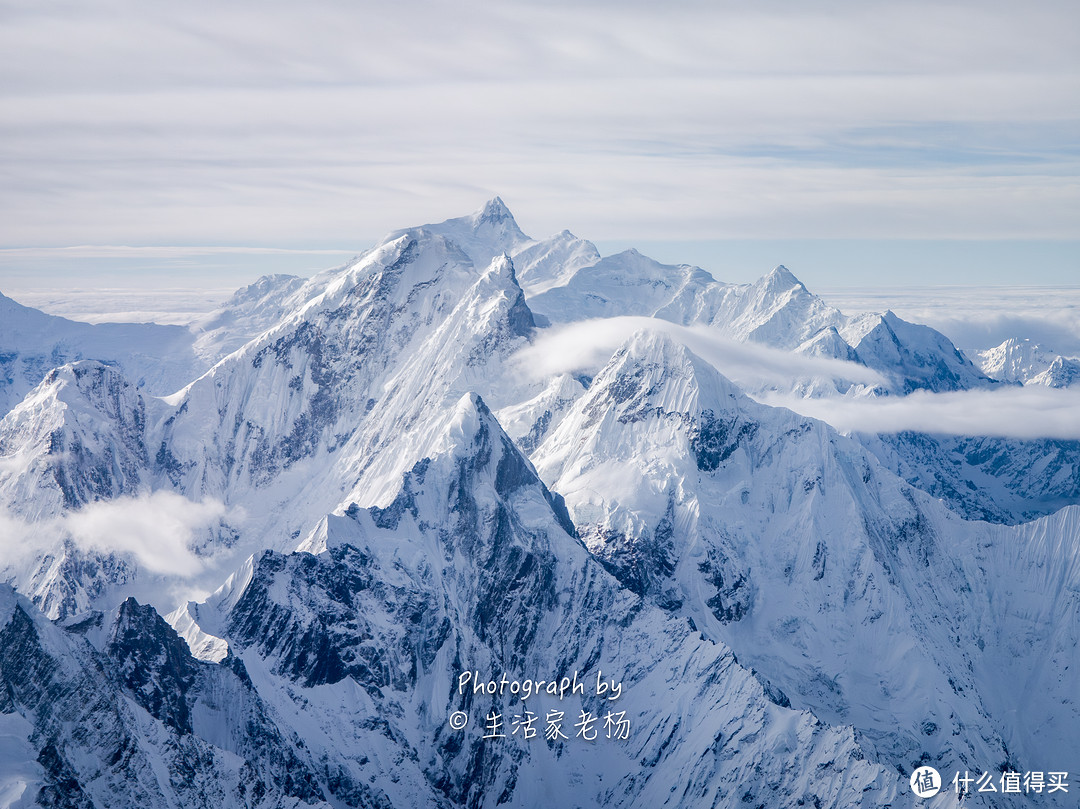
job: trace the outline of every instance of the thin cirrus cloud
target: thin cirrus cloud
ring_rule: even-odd
[[[405,222],[437,219],[498,192],[543,234],[570,226],[592,238],[814,237],[1061,238],[1072,236],[1080,200],[1076,150],[1080,36],[1075,4],[827,4],[809,8],[778,4],[688,3],[666,8],[648,4],[418,3],[370,6],[333,2],[311,4],[148,4],[117,0],[92,7],[9,6],[0,35],[2,218],[0,246],[106,243],[175,244],[364,244]]]

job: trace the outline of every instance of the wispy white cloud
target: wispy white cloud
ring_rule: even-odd
[[[185,577],[195,576],[205,570],[212,559],[196,550],[226,519],[232,524],[243,520],[243,514],[216,500],[191,501],[176,493],[160,491],[150,494],[92,503],[54,519],[29,523],[17,517],[0,512],[0,552],[8,564],[26,559],[59,541],[69,540],[85,551],[119,554],[133,559],[148,572]]]
[[[1030,386],[947,393],[916,392],[904,397],[806,399],[791,395],[767,394],[756,397],[765,404],[785,407],[801,414],[827,422],[842,432],[891,433],[905,431],[972,436],[986,435],[1027,439],[1043,438],[1080,439],[1080,391]]]
[[[0,245],[130,242],[365,243],[406,222],[440,219],[499,192],[540,235],[570,227],[593,238],[775,237],[779,236],[1037,238],[1074,235],[1079,196],[1075,109],[1080,87],[1080,12],[1074,4],[874,3],[836,2],[795,9],[789,4],[682,3],[677,5],[426,2],[380,6],[378,13],[358,4],[149,4],[115,0],[91,7],[9,4],[0,34],[0,102],[4,103]]]
[[[587,371],[594,373],[608,361],[613,353],[635,333],[643,330],[663,333],[681,343],[725,375],[738,382],[755,386],[765,382],[789,386],[793,379],[822,378],[869,384],[885,384],[880,374],[862,365],[828,358],[805,356],[752,343],[737,342],[724,337],[715,330],[704,326],[687,327],[656,318],[627,316],[589,320],[541,331],[532,343],[517,353],[513,360],[522,373],[540,378],[557,374]]]
[[[156,492],[145,496],[97,502],[70,513],[63,518],[63,527],[77,544],[88,549],[132,555],[148,570],[159,573],[167,572],[184,576],[196,574],[203,569],[205,562],[195,553],[193,544],[205,539],[205,532],[214,529],[230,512],[222,502],[214,500],[193,501],[171,492]]]
[[[906,396],[804,398],[798,395],[773,392],[753,394],[763,404],[782,407],[827,422],[842,432],[891,433],[909,431],[962,435],[984,435],[1023,438],[1080,439],[1080,391],[1032,386],[946,393],[916,392]],[[749,343],[734,342],[705,327],[686,327],[659,319],[640,317],[618,317],[586,321],[541,331],[533,343],[518,352],[513,359],[520,374],[542,377],[560,373],[596,373],[634,333],[645,329],[661,332],[680,342],[727,377],[753,391],[771,384],[786,390],[794,379],[825,378],[875,385],[884,382],[877,373],[861,365],[826,358],[808,357]]]

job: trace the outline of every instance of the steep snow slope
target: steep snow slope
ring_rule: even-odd
[[[591,266],[600,261],[600,254],[592,243],[574,236],[567,229],[555,236],[519,249],[512,254],[519,281],[529,298],[554,287],[564,285],[581,268]]]
[[[530,308],[556,324],[593,318],[623,315],[652,315],[675,300],[694,299],[708,289],[722,289],[705,270],[687,265],[664,265],[632,249],[600,260],[594,264],[572,273],[567,281],[529,299]]]
[[[863,363],[893,378],[891,390],[905,395],[918,389],[939,392],[994,386],[995,382],[980,372],[944,335],[929,327],[904,321],[888,310],[875,321],[863,317],[860,331],[871,325],[854,346],[856,354]]]
[[[114,404],[101,392],[93,402],[60,400],[79,388],[53,379],[0,426],[5,463],[0,471],[0,488],[22,519],[52,518],[98,499],[171,488],[196,502],[223,501],[247,519],[240,537],[227,530],[220,538],[238,554],[265,547],[292,548],[297,537],[355,486],[374,499],[417,459],[408,449],[407,435],[424,435],[426,420],[436,419],[465,392],[476,387],[497,401],[502,397],[526,399],[543,393],[543,383],[517,391],[500,374],[501,361],[523,343],[534,324],[508,258],[497,254],[487,265],[477,266],[458,245],[465,242],[478,252],[483,235],[518,232],[493,203],[477,214],[432,228],[455,236],[455,242],[424,227],[392,239],[346,269],[318,281],[323,291],[308,300],[316,284],[279,279],[235,298],[233,308],[242,310],[245,299],[257,302],[244,329],[265,315],[262,305],[279,306],[280,293],[301,304],[297,310],[167,401],[144,398],[116,372],[99,370],[130,401]],[[85,580],[110,575],[99,565],[78,563],[77,577],[66,561],[76,549],[51,545],[38,548],[39,568],[25,569],[16,577],[53,616],[89,606],[86,593],[103,593],[108,581]],[[208,565],[229,564],[230,554],[218,554]],[[207,553],[214,556],[222,543],[210,536]]]
[[[147,491],[244,512],[234,531],[217,526],[201,542],[213,576],[235,567],[226,551],[252,558],[213,599],[178,610],[170,619],[204,661],[191,661],[145,609],[123,599],[149,582],[128,555],[65,555],[73,546],[32,547],[42,578],[17,578],[29,596],[97,648],[58,646],[53,658],[104,669],[145,733],[157,790],[168,798],[175,750],[226,763],[219,777],[194,766],[211,806],[219,790],[254,789],[262,767],[299,773],[307,800],[346,805],[535,805],[546,805],[914,806],[903,777],[922,761],[943,769],[1069,769],[1079,745],[1072,685],[1077,643],[1076,510],[1013,529],[963,522],[902,482],[856,444],[816,422],[754,403],[699,358],[669,339],[642,334],[622,348],[598,377],[523,381],[507,361],[537,329],[509,252],[519,257],[538,299],[586,278],[591,246],[565,233],[543,243],[527,240],[498,199],[474,215],[397,233],[352,264],[313,282],[271,278],[234,298],[235,321],[207,330],[218,352],[245,329],[257,335],[174,396],[155,400],[110,366],[83,362],[59,369],[0,425],[0,486],[6,508],[43,527]],[[647,284],[621,292],[629,303],[660,302],[671,320],[703,323],[815,356],[867,357],[898,374],[895,388],[984,385],[941,336],[886,315],[849,319],[826,307],[782,269],[747,287],[726,288],[695,268],[667,268],[638,256]],[[571,740],[532,747],[518,734],[500,748],[479,738],[490,698],[458,699],[454,679],[463,669],[539,678],[596,667],[623,681],[633,736],[620,748]],[[45,782],[29,696],[0,728],[13,765],[12,790]],[[1056,486],[1068,497],[1068,457],[1057,468],[971,463],[1022,488]],[[81,789],[103,771],[89,752],[77,752],[70,777]],[[221,706],[259,701],[266,738]],[[446,718],[458,706],[472,717],[465,733],[450,732]],[[192,687],[227,670],[251,684]],[[13,682],[27,674],[12,657],[2,672]],[[290,805],[279,782],[267,805]],[[110,777],[143,780],[141,764]],[[1014,681],[1029,684],[1022,705],[1011,690]],[[75,614],[93,606],[110,613],[100,619]],[[518,449],[528,448],[549,489]],[[172,805],[201,805],[181,792]],[[618,260],[605,278],[618,287]],[[192,694],[218,693],[208,706]]]
[[[280,274],[261,277],[255,282],[236,291],[222,306],[191,324],[189,329],[195,337],[194,349],[208,367],[239,348],[258,335],[277,325],[281,320],[322,291],[329,272],[310,279]]]
[[[934,435],[906,432],[891,434],[854,436],[887,468],[916,487],[944,501],[950,509],[967,518],[1007,524],[1027,522],[1080,502],[1080,440],[1036,439],[1028,440],[993,437]]]
[[[363,481],[375,491],[416,460],[403,450],[410,434],[423,435],[423,424],[473,385],[492,388],[493,367],[523,341],[533,323],[509,261],[499,256],[487,268],[476,267],[454,243],[420,229],[384,244],[335,280],[324,293],[277,327],[233,354],[173,399],[174,411],[159,425],[161,449],[171,480],[191,497],[210,495],[247,506],[257,520],[263,512],[269,516],[261,542],[272,547],[287,547],[291,535],[336,505],[347,490]],[[293,503],[281,524],[281,505]]]
[[[972,625],[997,626],[1007,617],[991,592],[999,578],[1038,579],[1046,559],[1025,558],[1020,570],[1008,565],[987,569],[970,563],[992,547],[995,555],[1024,544],[1023,534],[964,523],[890,475],[853,441],[838,436],[824,424],[751,402],[709,366],[665,336],[641,333],[623,347],[532,457],[542,477],[565,497],[570,514],[589,547],[629,587],[675,613],[688,616],[708,637],[723,640],[794,705],[809,708],[829,722],[854,724],[871,754],[902,768],[925,762],[974,768],[981,762],[1050,761],[1055,749],[1040,734],[1018,735],[1002,704],[989,704],[1008,682],[994,673],[995,636]],[[1064,642],[1049,676],[1063,690],[1077,661],[1075,555],[1080,542],[1067,519],[1060,529],[1046,532],[1059,544],[1051,554],[1068,583],[1046,593],[1033,588],[1032,611],[1054,616],[1043,627],[1025,626],[1034,645]],[[1078,750],[1080,735],[1064,729],[1064,749]],[[1076,721],[1075,707],[1065,704],[1062,728]],[[1035,663],[1015,661],[1020,670]]]
[[[46,314],[0,295],[0,416],[9,411],[54,367],[83,359],[93,359],[116,365],[135,386],[149,395],[160,396],[174,393],[230,353],[273,326],[323,291],[340,269],[326,271],[308,279],[285,275],[265,276],[234,293],[222,306],[186,327],[146,323],[88,324]]]
[[[443,237],[451,241],[468,256],[470,262],[479,267],[486,266],[494,258],[503,254],[512,255],[534,244],[533,240],[524,234],[501,198],[495,197],[487,202],[481,209],[467,216],[450,219],[441,223],[424,225],[419,228],[412,228],[391,232],[382,243],[393,242],[401,237],[421,232]]]
[[[1031,383],[1048,387],[1059,388],[1070,387],[1080,382],[1080,360],[1073,358],[1065,358],[1057,355],[1046,370],[1032,378]]]
[[[0,562],[0,575],[14,582],[53,618],[86,609],[107,587],[129,581],[134,566],[112,553],[88,553],[76,546],[58,520],[64,512],[97,501],[148,491],[152,482],[145,437],[147,411],[143,396],[114,368],[95,361],[85,360],[53,370],[22,403],[0,420],[0,456],[6,461],[0,468],[0,523],[6,552]]]
[[[1055,355],[1038,344],[1026,339],[1022,340],[1009,338],[996,347],[974,353],[975,363],[989,376],[1007,382],[1024,383],[1048,367]]]
[[[31,520],[57,516],[64,508],[76,508],[88,502],[136,492],[151,485],[148,477],[149,459],[146,441],[147,408],[143,396],[114,368],[95,361],[85,360],[51,370],[33,392],[0,421],[0,453],[7,462],[0,470],[0,500],[14,513]]]
[[[466,395],[428,438],[424,458],[405,474],[397,497],[385,508],[350,507],[326,518],[301,547],[317,555],[260,553],[239,580],[206,603],[188,607],[202,631],[223,638],[325,770],[333,773],[332,796],[346,802],[422,806],[564,805],[673,806],[730,805],[734,800],[771,806],[876,804],[909,805],[894,770],[864,760],[849,729],[826,727],[808,714],[777,706],[723,645],[701,640],[684,621],[665,614],[619,586],[570,534],[566,514],[476,395]],[[527,701],[458,692],[458,676],[465,671],[513,679],[573,676],[594,683],[597,675],[622,684],[618,701],[597,699],[594,685],[561,701],[544,693]],[[596,741],[575,738],[572,725],[582,708],[602,717],[610,710],[624,711],[631,725],[627,740],[609,739],[601,723]],[[544,722],[550,709],[565,712],[567,740],[544,740]],[[512,733],[512,717],[528,710],[539,716],[536,739]],[[504,716],[505,739],[483,739],[485,718],[492,710]],[[471,719],[465,731],[453,731],[446,722],[453,710],[465,710]]]

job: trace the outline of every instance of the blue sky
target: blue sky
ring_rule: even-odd
[[[1078,283],[1080,271],[1080,6],[1074,3],[754,3],[310,3],[155,4],[106,0],[96,4],[0,2],[0,290],[41,282],[167,284],[250,279],[266,271],[311,272],[362,250],[393,228],[460,215],[501,194],[529,234],[540,237],[568,228],[608,251],[633,244],[663,260],[697,262],[725,280],[744,282],[783,262],[810,285],[937,283]],[[135,253],[110,246],[154,248]]]

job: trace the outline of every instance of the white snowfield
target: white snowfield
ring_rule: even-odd
[[[1080,789],[1080,449],[1075,441],[1007,441],[984,436],[842,435],[825,423],[755,401],[765,393],[830,400],[980,390],[1036,381],[1057,360],[1015,345],[973,364],[940,333],[886,314],[848,316],[824,304],[782,266],[752,285],[725,285],[697,267],[662,265],[633,251],[606,257],[567,230],[543,242],[528,238],[497,197],[472,215],[394,233],[350,264],[311,279],[264,277],[188,330],[134,324],[121,336],[32,311],[4,298],[0,334],[9,407],[0,425],[0,605],[0,806],[197,807],[400,806],[839,807],[1074,806]],[[622,684],[618,701],[582,694],[521,700],[458,690],[465,670],[495,679],[603,677]],[[1002,773],[1070,773],[1068,790],[957,797],[950,780],[955,773],[990,774],[1001,791]],[[928,764],[947,781],[937,797],[918,799],[907,785],[912,771]],[[583,714],[594,718],[595,739],[577,736]]]

